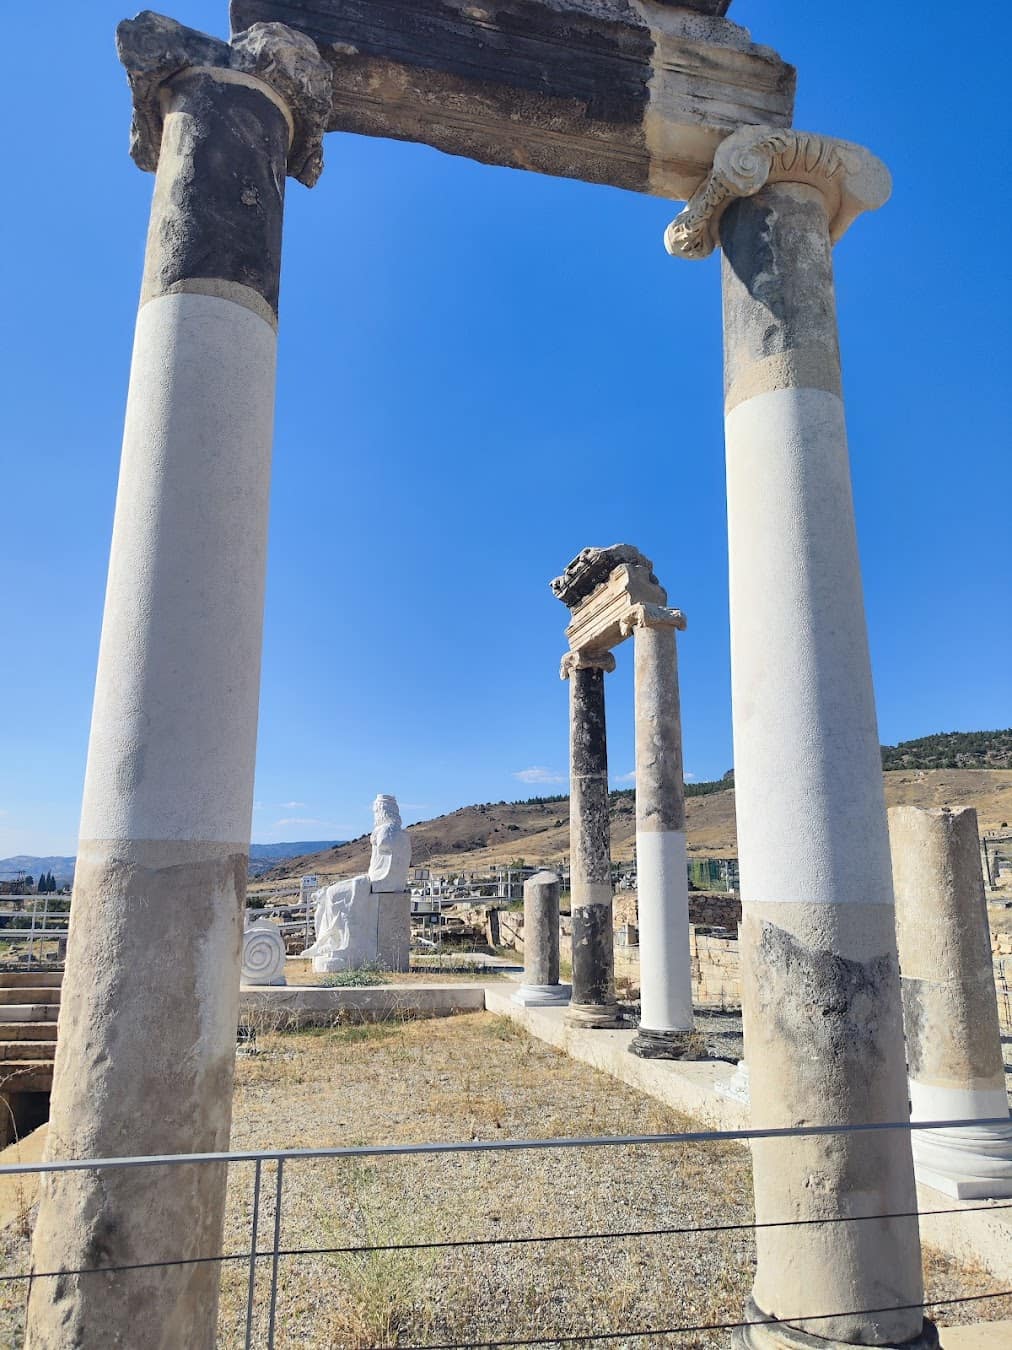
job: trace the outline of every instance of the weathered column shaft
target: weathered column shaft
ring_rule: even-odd
[[[293,115],[272,86],[248,73],[203,64],[230,59],[230,48],[153,15],[120,27],[125,60],[175,42],[167,64],[179,71],[178,45],[194,39],[196,61],[152,94],[164,119],[132,365],[90,740],[48,1143],[49,1158],[97,1157],[222,1150],[228,1145],[258,702],[283,195]],[[34,1268],[53,1270],[204,1257],[220,1254],[226,1170],[193,1166],[58,1174],[45,1179],[34,1243]],[[36,1280],[32,1286],[26,1343],[32,1347],[124,1345],[210,1347],[214,1344],[219,1266],[209,1263],[96,1276]],[[307,40],[277,27],[281,46],[318,67],[320,58]]]
[[[721,223],[725,324],[727,480],[736,802],[743,911],[743,990],[753,1127],[900,1121],[907,1116],[900,995],[880,755],[854,523],[839,366],[830,237],[824,197],[812,186],[780,183],[730,205]],[[920,1310],[805,1321],[807,1315],[918,1303],[923,1294],[916,1220],[886,1219],[818,1228],[758,1230],[754,1298],[761,1310],[820,1336],[863,1344],[899,1344],[921,1331]],[[908,1138],[901,1132],[756,1143],[754,1163],[757,1220],[887,1214],[917,1210]]]
[[[722,245],[725,345],[725,402],[735,783],[742,898],[743,1006],[753,1125],[760,1128],[904,1121],[907,1115],[901,1009],[886,815],[851,493],[838,349],[831,246],[860,212],[887,201],[890,185],[886,168],[862,147],[805,132],[743,126],[718,147],[712,171],[666,234],[669,251],[691,259]],[[908,1133],[899,1130],[754,1142],[753,1155],[757,1222],[859,1218],[860,1222],[757,1229],[757,1271],[749,1314],[788,1321],[790,1331],[755,1326],[736,1334],[745,1346],[934,1344],[936,1336],[918,1306],[923,1296],[917,1219],[883,1217],[917,1210]]]
[[[730,205],[721,224],[725,333],[727,478],[736,806],[743,906],[743,998],[754,1127],[899,1121],[907,1117],[900,996],[880,755],[855,532],[839,366],[830,237],[824,196],[815,187],[783,182]],[[899,1344],[921,1331],[919,1309],[807,1321],[805,1316],[918,1303],[923,1294],[916,1220],[882,1218],[839,1227],[758,1230],[754,1299],[761,1310],[820,1336],[863,1344]],[[909,1138],[900,1132],[757,1143],[753,1151],[757,1220],[889,1214],[916,1210]]]
[[[687,1048],[683,1034],[693,1030],[691,974],[688,934],[688,895],[682,743],[675,630],[686,626],[681,612],[663,606],[635,606],[625,626],[635,634],[636,842],[641,1004],[641,1029],[632,1047],[638,1054],[683,1057]]]
[[[889,809],[889,821],[912,1116],[914,1120],[1008,1119],[1008,1103],[986,905],[983,891],[976,812],[971,808],[955,810],[900,806]],[[913,1154],[919,1179],[958,1198],[995,1198],[1012,1194],[1012,1129],[1007,1125],[914,1133]]]
[[[560,879],[553,871],[540,871],[523,883],[524,929],[523,935],[524,979],[513,1000],[524,1006],[558,1004],[568,1001],[570,986],[560,984]]]
[[[577,1025],[614,1025],[617,1015],[614,981],[613,896],[611,874],[609,800],[604,683],[605,670],[614,669],[614,657],[572,653],[563,660],[563,673],[570,683],[570,850],[573,990],[569,1016]]]

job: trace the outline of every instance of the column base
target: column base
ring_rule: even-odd
[[[628,1048],[629,1052],[639,1057],[647,1059],[685,1060],[704,1060],[710,1058],[703,1035],[694,1030],[678,1030],[660,1031],[641,1027]]]
[[[804,1332],[789,1325],[772,1320],[763,1321],[767,1316],[750,1297],[745,1307],[744,1316],[752,1325],[734,1328],[731,1343],[735,1350],[854,1350],[863,1350],[860,1343],[839,1341]],[[925,1318],[920,1334],[901,1343],[893,1342],[879,1346],[877,1350],[939,1350],[940,1343],[936,1326]]]
[[[624,1020],[617,1003],[607,1004],[580,1004],[571,1002],[565,1020],[568,1025],[584,1029],[615,1029],[624,1025]]]
[[[523,984],[512,996],[512,1002],[521,1006],[559,1006],[569,1003],[571,995],[571,985],[565,984],[543,985],[531,985]]]
[[[915,1175],[918,1182],[959,1200],[1012,1198],[1012,1121],[1008,1125],[969,1126],[947,1130],[912,1131],[912,1141]]]

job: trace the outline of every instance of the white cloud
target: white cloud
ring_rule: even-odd
[[[691,782],[697,780],[697,775],[693,773],[689,772],[685,772],[683,776],[685,782]]]
[[[513,772],[512,777],[526,784],[558,784],[566,782],[566,777],[542,766],[533,766],[522,770]]]
[[[313,818],[287,817],[274,822],[274,828],[285,828],[295,826],[315,826],[328,828],[332,828],[327,821]]]
[[[290,810],[304,809],[306,807],[307,803],[300,801],[291,801],[279,804],[281,809]]]
[[[617,782],[630,783],[635,783],[636,779],[636,771],[634,770],[623,775],[613,776],[613,780]]]

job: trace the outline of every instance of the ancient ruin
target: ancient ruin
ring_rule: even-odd
[[[724,16],[729,0],[530,0],[519,33],[503,0],[478,7],[374,0],[368,12],[337,0],[233,0],[230,43],[149,13],[121,24],[117,38],[134,97],[133,158],[156,176],[131,375],[87,772],[49,1144],[56,1159],[221,1150],[228,1146],[257,714],[283,203],[286,174],[310,186],[322,170],[322,133],[341,129],[417,140],[476,158],[689,201],[666,235],[670,252],[690,259],[722,251],[735,764],[742,882],[744,997],[754,1125],[901,1123],[907,1102],[889,851],[850,488],[833,289],[832,247],[859,213],[885,203],[890,175],[865,149],[792,127],[794,70]],[[682,909],[673,640],[680,623],[642,557],[602,551],[559,581],[574,618],[562,674],[570,679],[572,747],[573,1019],[592,1027],[615,1023],[603,679],[616,641],[636,633],[643,872],[644,1050],[672,1044],[691,1022]],[[758,1142],[753,1151],[758,1220],[827,1219],[824,1225],[761,1228],[753,1303],[739,1345],[928,1346],[916,1218],[916,1199],[909,1137],[901,1130]],[[109,1264],[138,1266],[129,1283],[77,1274],[32,1283],[27,1319],[28,1346],[213,1346],[224,1195],[224,1167],[65,1172],[45,1182],[33,1244],[36,1269],[86,1271],[98,1251]],[[173,962],[148,960],[154,934]]]
[[[971,807],[958,810],[891,807],[889,818],[912,1120],[962,1120],[982,1122],[970,1128],[924,1131],[913,1134],[913,1155],[917,1179],[957,1199],[1012,1197],[1012,1136],[982,877],[976,812]]]
[[[396,797],[380,794],[373,803],[374,827],[371,835],[372,853],[368,872],[317,891],[314,895],[316,941],[301,954],[312,958],[314,971],[322,973],[340,971],[378,963],[392,970],[407,970],[410,935],[410,897],[407,890],[412,840],[402,825]]]
[[[560,983],[560,877],[555,873],[543,869],[524,882],[524,981],[513,997],[515,1002],[523,1006],[548,1006],[567,1003],[571,995],[571,986]]]
[[[571,611],[566,634],[571,648],[562,659],[561,678],[570,680],[571,810],[571,877],[573,928],[573,1021],[590,1025],[615,1025],[614,963],[606,733],[603,675],[615,665],[612,649],[634,634],[635,654],[636,794],[637,824],[636,842],[642,1014],[640,1030],[631,1050],[646,1057],[682,1058],[694,1051],[688,928],[688,902],[681,733],[675,632],[686,627],[683,612],[670,608],[650,561],[629,545],[584,549],[551,584],[553,592]]]

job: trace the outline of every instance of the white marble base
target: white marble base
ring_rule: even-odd
[[[988,1126],[967,1126],[949,1130],[912,1131],[912,1147],[916,1180],[921,1183],[959,1200],[1012,1198],[1012,1121],[1008,1125]]]
[[[567,984],[543,985],[531,985],[523,984],[512,996],[512,1001],[521,1006],[560,1006],[569,1003],[572,991],[571,985]]]

